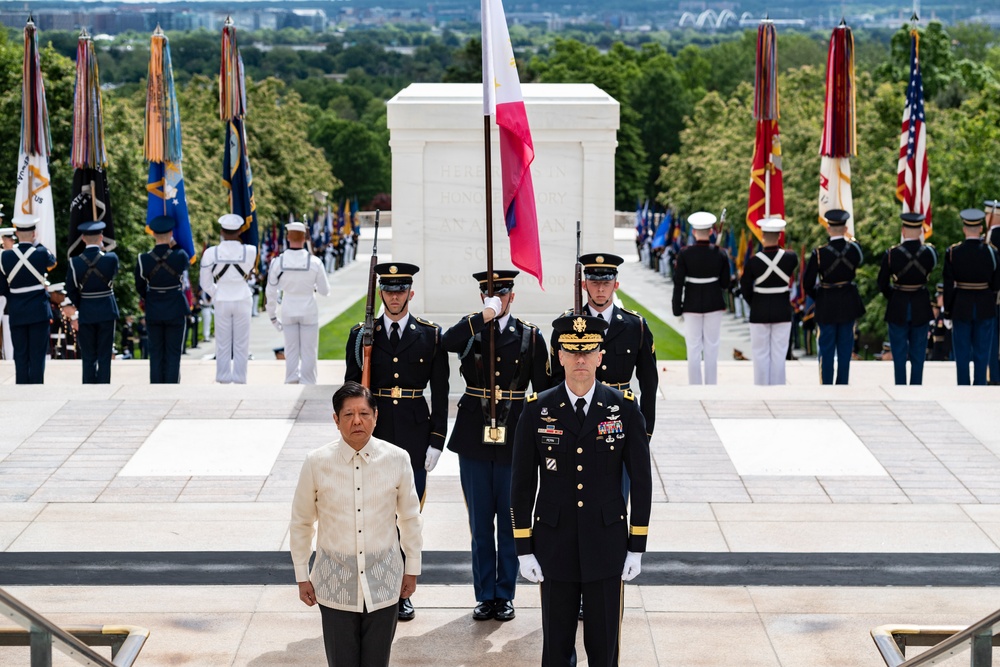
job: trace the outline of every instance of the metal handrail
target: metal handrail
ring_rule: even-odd
[[[1000,645],[1000,609],[967,627],[948,626],[882,625],[871,630],[871,635],[887,667],[928,667],[939,664],[971,648],[971,667],[990,667],[992,663],[992,648]],[[911,659],[905,659],[906,646],[931,646],[930,649]]]
[[[51,665],[53,645],[79,664],[93,667],[131,667],[142,649],[149,634],[148,630],[137,626],[117,625],[93,625],[68,628],[60,628],[0,588],[0,612],[23,628],[0,628],[0,646],[31,646],[31,665]],[[111,646],[112,659],[108,660],[89,646]]]

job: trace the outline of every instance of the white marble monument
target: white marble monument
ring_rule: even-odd
[[[482,307],[472,273],[486,269],[484,121],[481,84],[412,84],[387,102],[392,158],[392,259],[417,263],[422,269],[415,279],[412,311],[449,327],[462,316]],[[553,317],[572,305],[576,220],[582,221],[582,252],[613,251],[615,154],[620,103],[592,84],[525,84],[522,88],[536,155],[531,167],[537,209],[544,276],[544,292],[533,277],[523,272],[516,283],[514,313],[541,326],[547,337]],[[494,268],[511,269],[509,244],[503,220],[498,130],[492,121]]]

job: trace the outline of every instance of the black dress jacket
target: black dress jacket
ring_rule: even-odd
[[[699,313],[715,312],[726,308],[723,292],[729,288],[731,276],[729,259],[721,249],[707,241],[700,241],[686,247],[678,255],[673,275],[672,311],[675,316],[680,317],[684,312]]]
[[[1000,263],[995,249],[980,239],[974,238],[950,246],[946,252],[943,270],[944,294],[944,309],[950,319],[959,321],[988,320],[996,317],[996,294],[1000,286]]]
[[[925,325],[933,319],[929,293],[926,286],[930,272],[934,269],[937,263],[937,252],[931,244],[923,244],[919,239],[905,241],[887,250],[883,256],[877,280],[878,289],[887,299],[885,321],[894,324],[918,326]]]
[[[864,314],[865,308],[854,280],[857,268],[863,263],[863,254],[859,244],[840,237],[813,251],[808,261],[803,278],[804,288],[807,294],[813,298],[816,304],[815,319],[818,324],[836,324],[852,322]]]
[[[793,252],[780,249],[776,246],[766,248],[756,254],[746,263],[741,280],[742,295],[750,305],[750,323],[771,323],[790,322],[792,318],[792,310],[790,302],[790,281],[794,276],[798,263],[797,255]],[[768,262],[775,262],[780,273],[768,269]],[[754,284],[762,278],[760,285]]]

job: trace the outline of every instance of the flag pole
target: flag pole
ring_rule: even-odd
[[[484,119],[485,176],[486,234],[487,277],[487,295],[491,298],[494,294],[493,240],[492,219],[493,206],[492,199],[492,161],[491,138],[491,115],[485,114]],[[496,422],[496,406],[499,396],[495,394],[493,387],[495,383],[495,337],[496,325],[490,321],[488,328],[488,375],[486,379],[486,394],[489,398],[490,416],[490,425],[486,437],[493,442],[502,442],[502,438]],[[499,322],[500,313],[496,312],[495,321]]]

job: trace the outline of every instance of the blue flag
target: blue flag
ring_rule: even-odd
[[[171,162],[150,162],[147,186],[148,197],[147,206],[147,224],[157,217],[163,215],[174,218],[175,222],[173,236],[178,245],[186,251],[193,262],[196,256],[194,246],[184,188],[183,176],[180,162]]]
[[[246,149],[246,138],[242,119],[236,117],[227,123],[226,142],[223,169],[223,180],[229,191],[231,213],[241,216],[245,220],[241,231],[241,242],[255,247],[259,246],[259,235],[252,183],[252,174]]]
[[[668,239],[668,234],[672,228],[672,214],[670,210],[668,210],[659,223],[652,241],[652,246],[654,249],[667,247]]]

